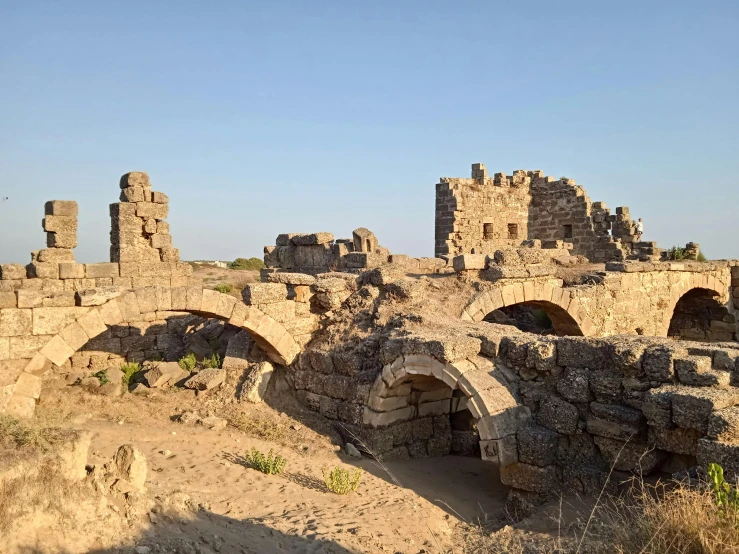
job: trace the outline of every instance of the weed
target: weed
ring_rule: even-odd
[[[110,382],[109,378],[107,374],[107,370],[102,370],[92,375],[95,377],[99,380],[100,385],[102,385],[106,384]]]
[[[709,463],[708,468],[709,483],[714,495],[716,504],[719,509],[735,512],[739,510],[739,492],[736,488],[732,488],[725,480],[722,466],[715,463]]]
[[[197,362],[196,358],[194,353],[189,353],[178,361],[179,366],[185,371],[192,372],[196,368]]]
[[[214,353],[210,358],[204,358],[203,363],[204,368],[220,368],[222,361],[220,356],[218,353]]]
[[[44,451],[49,448],[62,437],[67,434],[61,430],[54,428],[43,428],[28,422],[22,421],[9,415],[0,414],[0,450],[11,450],[15,451],[21,449],[41,450]]]
[[[328,490],[336,494],[345,495],[355,491],[359,485],[363,474],[363,470],[359,468],[355,468],[351,470],[344,469],[339,466],[335,466],[332,470],[326,467],[322,468],[323,475],[326,486]]]
[[[245,456],[250,467],[268,475],[274,475],[282,473],[285,467],[287,460],[279,454],[275,454],[271,448],[266,457],[262,452],[253,447],[250,452],[247,452]]]
[[[224,294],[231,293],[233,290],[233,286],[229,283],[222,283],[213,287],[213,290]]]
[[[124,385],[128,386],[133,378],[141,369],[141,365],[137,362],[132,362],[121,365],[121,370],[123,373],[123,381]]]
[[[703,253],[704,252],[699,252],[697,258],[695,259],[699,262],[706,262],[708,261],[706,257]]]

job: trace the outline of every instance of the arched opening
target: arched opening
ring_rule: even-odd
[[[712,341],[727,341],[736,340],[736,317],[730,313],[727,307],[721,304],[719,294],[713,290],[701,288],[694,288],[685,293],[678,301],[675,306],[668,330],[668,337],[685,340]]]
[[[567,311],[555,304],[543,301],[529,301],[502,307],[489,313],[484,317],[483,321],[513,326],[523,331],[543,335],[576,336],[583,336],[583,332],[577,322]]]

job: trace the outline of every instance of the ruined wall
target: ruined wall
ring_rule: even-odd
[[[498,248],[515,247],[526,239],[561,240],[574,244],[573,253],[585,256],[592,261],[620,260],[631,254],[635,225],[628,219],[628,208],[617,208],[617,215],[612,215],[603,202],[592,203],[583,189],[570,179],[547,177],[540,171],[515,171],[511,177],[499,172],[491,179],[483,164],[473,164],[471,179],[455,178],[442,178],[436,187],[435,255],[440,256],[451,256],[468,253],[491,254]],[[613,223],[617,222],[613,236],[608,233]]]
[[[275,246],[264,246],[264,261],[267,268],[261,272],[265,275],[281,271],[317,275],[334,271],[356,273],[386,264],[392,264],[413,271],[434,273],[446,267],[445,261],[434,258],[412,258],[405,255],[390,254],[387,248],[380,246],[374,234],[366,228],[354,229],[352,239],[335,239],[331,233],[323,232],[305,234],[291,233],[278,235]]]

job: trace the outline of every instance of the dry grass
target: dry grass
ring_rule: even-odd
[[[225,416],[228,420],[230,424],[248,435],[253,437],[272,442],[285,446],[293,446],[297,435],[296,428],[300,428],[296,421],[288,417],[280,418],[270,414],[253,411],[249,412],[234,410],[228,412]]]
[[[739,554],[739,514],[736,510],[722,511],[717,506],[712,492],[707,486],[694,487],[675,483],[650,486],[637,479],[633,485],[623,496],[607,496],[591,513],[587,524],[573,525],[569,532],[558,538],[552,535],[532,534],[507,526],[500,530],[491,532],[480,525],[466,528],[464,535],[464,552],[471,554],[523,554],[546,553],[579,554]]]
[[[80,499],[90,494],[89,489],[82,483],[68,480],[62,474],[53,460],[46,460],[38,469],[31,474],[12,479],[0,481],[0,534],[5,532],[21,517],[39,511],[46,513],[53,512],[63,517],[70,515],[75,508],[75,501]]]
[[[0,414],[0,451],[6,450],[15,452],[22,451],[47,451],[55,444],[69,435],[69,432],[53,427],[43,427],[33,422],[23,421],[7,415]]]

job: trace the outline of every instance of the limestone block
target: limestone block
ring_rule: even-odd
[[[86,278],[91,279],[97,278],[118,277],[119,275],[119,263],[96,263],[94,264],[85,264],[85,270]]]
[[[28,359],[33,357],[48,341],[52,337],[48,336],[25,336],[9,337],[9,359]]]
[[[20,373],[20,375],[15,385],[14,391],[14,395],[19,395],[36,399],[40,398],[41,388],[41,378],[26,372]]]
[[[17,307],[17,299],[16,292],[9,291],[7,292],[0,292],[0,308],[13,308]]]
[[[317,232],[319,233],[301,234],[295,234],[291,236],[290,241],[294,244],[300,246],[329,244],[334,241],[334,237],[331,233],[325,232]]]
[[[26,267],[29,278],[50,279],[59,279],[59,264],[54,262],[33,262]]]
[[[551,395],[541,400],[539,413],[537,415],[537,420],[539,424],[552,430],[567,435],[572,435],[577,432],[579,413],[576,407],[572,404],[555,396]]]
[[[145,287],[141,288],[137,288],[135,291],[139,309],[143,313],[156,312],[158,308],[157,297],[157,291],[156,287]]]
[[[115,286],[111,286],[107,287],[99,287],[82,290],[77,292],[76,295],[79,305],[84,307],[97,306],[104,304],[114,298],[120,296],[122,292],[120,288]]]
[[[47,358],[53,363],[58,366],[62,366],[74,353],[74,349],[69,346],[59,335],[55,336],[41,349],[40,353]]]
[[[32,334],[33,324],[32,309],[4,308],[0,310],[0,337],[22,336]],[[49,334],[47,333],[38,333],[41,334]]]
[[[194,286],[187,286],[186,289],[186,304],[185,308],[188,310],[198,311],[201,309],[203,296],[203,291],[202,287]]]
[[[208,289],[204,289],[202,298],[201,311],[211,314],[215,313],[217,306],[219,301],[220,293],[216,291]]]
[[[151,201],[154,203],[162,204],[166,204],[170,201],[169,200],[168,196],[162,192],[152,191],[151,194]]]
[[[203,391],[215,388],[225,382],[226,376],[226,370],[219,368],[206,368],[191,377],[183,384],[187,388]]]
[[[691,429],[685,429],[677,428],[671,429],[650,427],[649,432],[649,444],[656,448],[667,452],[679,454],[695,456],[697,452],[697,447],[698,441],[702,436],[701,432]]]
[[[126,202],[130,203],[143,202],[148,201],[147,195],[148,189],[141,187],[127,187],[121,190],[120,198],[120,202]]]
[[[363,416],[362,420],[364,425],[367,425],[371,427],[383,427],[397,422],[406,421],[412,418],[415,413],[415,409],[412,405],[407,407],[388,412],[379,413],[374,411],[367,407],[364,408]]]
[[[273,372],[273,365],[269,362],[265,361],[253,365],[246,374],[239,395],[239,399],[247,401],[251,403],[258,403],[263,401],[267,388],[269,382]]]
[[[739,407],[734,406],[721,410],[716,411],[712,413],[709,420],[708,433],[709,438],[731,444],[739,444]]]
[[[672,421],[681,428],[694,429],[706,433],[708,429],[709,420],[712,412],[739,404],[739,389],[732,387],[728,389],[680,387],[675,387],[675,391],[672,395]]]
[[[531,414],[529,408],[525,406],[517,406],[494,414],[490,414],[479,418],[477,424],[481,439],[485,440],[496,439],[514,434],[531,420]]]
[[[35,335],[52,335],[58,333],[68,324],[87,312],[90,308],[80,307],[39,307],[32,309],[33,315],[33,324],[32,333]]]
[[[557,448],[560,436],[556,433],[546,428],[535,425],[525,425],[517,433],[517,439],[518,461],[529,464],[545,467],[556,463],[556,458]]]
[[[77,217],[78,213],[78,206],[76,201],[53,200],[45,202],[45,215],[68,216]]]
[[[51,233],[47,233],[47,246],[50,248],[60,248],[71,249],[77,247],[77,234],[76,230],[69,230],[59,231]]]
[[[114,457],[113,461],[119,475],[134,487],[139,490],[143,490],[146,481],[147,469],[146,458],[139,450],[132,445],[124,445],[119,448]]]
[[[160,257],[162,262],[169,263],[177,262],[180,260],[180,256],[179,249],[167,246],[160,248]]]
[[[43,306],[43,299],[48,295],[41,290],[27,289],[21,289],[15,292],[17,299],[17,308],[30,308]]]
[[[62,234],[75,233],[77,232],[77,218],[74,216],[48,215],[43,218],[43,228],[48,233],[58,233]]]
[[[518,448],[517,440],[515,436],[510,436],[499,439],[484,441],[480,441],[480,448],[483,461],[490,461],[501,466],[508,466],[519,461]]]
[[[679,358],[674,360],[674,367],[680,383],[691,386],[706,387],[712,386],[723,387],[728,387],[731,379],[731,374],[726,371],[719,371],[711,369],[712,363],[712,358],[705,356],[687,356],[689,357]]]
[[[114,300],[107,302],[98,308],[98,312],[104,324],[108,326],[117,325],[123,321],[123,315],[120,309],[118,301]]]
[[[287,289],[286,285],[279,283],[251,283],[246,285],[242,292],[242,297],[245,304],[249,305],[266,304],[285,301],[287,297]]]
[[[74,254],[71,249],[57,248],[48,248],[38,251],[36,258],[38,262],[74,262]]]
[[[80,317],[79,317],[77,321],[84,331],[91,339],[101,334],[107,330],[107,327],[103,321],[102,317],[98,309],[91,309],[86,313]]]
[[[480,270],[485,269],[487,256],[482,254],[462,254],[464,255],[457,256],[453,258],[452,262],[454,270],[458,272],[468,270]]]
[[[147,219],[152,218],[159,220],[166,219],[168,214],[168,204],[160,204],[148,202],[138,202],[136,205],[136,216]]]
[[[86,344],[90,338],[80,324],[75,321],[66,326],[59,334],[72,349],[76,351]]]
[[[181,368],[176,362],[152,362],[149,369],[144,375],[149,387],[154,388],[159,388],[172,385],[189,377],[189,373]]]
[[[10,337],[0,337],[0,361],[7,360],[9,359],[10,345]]]
[[[598,436],[594,436],[594,441],[606,461],[617,470],[624,471],[637,471],[645,475],[647,475],[655,469],[664,456],[660,451],[653,449],[650,445],[631,442],[626,442]]]
[[[84,264],[80,264],[73,262],[63,262],[59,264],[59,279],[81,279],[85,278],[85,271]]]
[[[148,174],[144,172],[130,172],[123,175],[120,179],[120,187],[121,189],[129,187],[141,187],[150,188],[151,186]]]
[[[520,489],[540,493],[547,493],[558,490],[560,481],[558,468],[553,465],[542,467],[526,464],[518,462],[507,466],[500,467],[500,479],[503,484]]]
[[[150,241],[152,248],[166,248],[171,247],[172,239],[171,235],[155,234],[150,237]]]
[[[20,264],[0,264],[0,279],[5,280],[14,280],[25,279],[27,275],[26,267]]]

